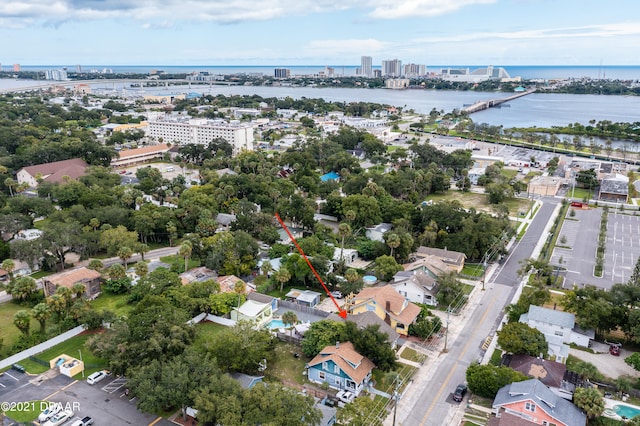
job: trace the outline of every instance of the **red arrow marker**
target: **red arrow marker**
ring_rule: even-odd
[[[341,308],[338,304],[334,297],[332,296],[327,287],[303,251],[283,221],[280,217],[278,213],[275,213],[275,216],[281,225],[296,247],[297,249],[308,265],[317,279],[320,283],[337,308],[339,312],[339,316],[346,319],[347,315],[347,311]]]

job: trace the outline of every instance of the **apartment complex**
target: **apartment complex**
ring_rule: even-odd
[[[403,70],[403,75],[407,77],[412,77],[425,76],[426,74],[426,65],[416,64],[411,63],[409,64],[404,65]]]
[[[230,123],[223,120],[216,120],[183,118],[173,119],[164,118],[149,122],[149,130],[148,135],[159,140],[161,138],[165,142],[181,145],[188,144],[198,144],[207,145],[213,140],[219,138],[224,139],[232,145],[234,156],[244,150],[254,150],[254,138],[253,125],[249,123],[233,122]]]
[[[393,59],[391,60],[386,60],[382,61],[382,77],[400,77],[402,74],[402,61],[397,59]]]
[[[289,78],[290,76],[290,69],[282,68],[278,68],[274,69],[274,77],[277,78]]]

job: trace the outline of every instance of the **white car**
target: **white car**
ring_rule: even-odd
[[[106,378],[109,374],[106,370],[102,370],[92,374],[87,377],[87,383],[91,385],[92,385]]]
[[[64,423],[69,419],[73,417],[74,415],[73,411],[69,410],[63,410],[56,414],[44,423],[43,424],[42,426],[58,426]]]
[[[331,294],[334,298],[339,299],[341,299],[343,297],[343,293],[342,295],[341,291],[335,290],[336,291],[332,291]]]
[[[63,407],[62,404],[56,403],[50,403],[46,409],[38,416],[38,421],[42,423],[48,420],[56,414],[62,411]]]
[[[344,390],[342,390],[338,392],[336,396],[338,400],[344,403],[351,403],[355,398],[355,394],[351,392]]]

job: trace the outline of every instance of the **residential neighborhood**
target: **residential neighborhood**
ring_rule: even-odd
[[[99,413],[114,424],[196,424],[425,425],[616,424],[640,414],[640,361],[636,287],[640,285],[637,165],[610,157],[591,155],[578,147],[544,147],[506,129],[499,133],[478,128],[469,115],[460,111],[423,116],[391,105],[233,96],[111,96],[57,87],[44,98],[27,93],[0,95],[0,114],[39,117],[26,132],[22,123],[10,120],[2,126],[17,141],[13,145],[1,137],[3,186],[0,198],[0,315],[4,320],[0,329],[0,396],[8,402],[43,401],[81,404],[64,412],[64,421],[95,415],[99,401],[109,400]],[[34,410],[24,417],[3,408],[4,416],[15,421],[35,421],[45,410]],[[57,140],[63,127],[70,137],[65,145]]]

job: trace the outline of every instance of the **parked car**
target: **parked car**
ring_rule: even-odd
[[[62,404],[56,403],[50,403],[47,407],[38,417],[38,421],[42,423],[48,420],[56,414],[57,414],[62,411],[63,407]]]
[[[94,420],[91,417],[87,416],[82,419],[77,420],[70,425],[71,426],[89,426],[94,424]]]
[[[71,418],[74,414],[73,411],[69,410],[64,410],[59,412],[52,417],[44,423],[43,422],[42,426],[57,426],[61,425]]]
[[[92,385],[106,378],[109,374],[110,373],[106,370],[103,370],[93,373],[87,377],[87,383],[91,385]]]
[[[457,402],[462,402],[463,399],[467,391],[467,386],[463,384],[459,384],[456,388],[453,394],[453,400]]]
[[[355,398],[355,394],[349,391],[343,390],[342,390],[338,392],[336,396],[339,401],[346,403],[351,403]]]
[[[13,364],[11,367],[12,369],[21,373],[25,373],[26,370],[25,369],[22,365],[18,364]]]
[[[336,291],[332,291],[331,294],[334,298],[341,299],[343,297],[343,293],[342,295],[341,291],[335,290]]]

